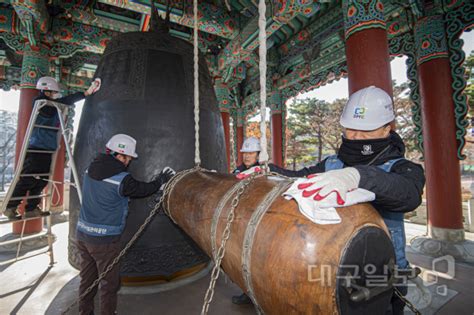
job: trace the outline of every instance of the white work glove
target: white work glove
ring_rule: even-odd
[[[84,94],[87,96],[91,95],[95,93],[100,89],[101,85],[101,80],[100,78],[96,78],[91,84],[90,86]]]
[[[300,191],[301,189],[302,197],[307,198],[313,197],[314,200],[321,201],[328,197],[330,194],[335,193],[336,195],[338,205],[344,205],[347,199],[346,197],[347,193],[359,187],[360,175],[357,169],[351,167],[330,171],[323,173],[311,175],[297,186]]]
[[[239,179],[242,180],[250,176],[254,173],[260,173],[262,172],[262,168],[259,166],[254,166],[247,170],[239,173],[235,176]]]

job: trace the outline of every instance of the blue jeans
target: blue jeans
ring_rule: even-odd
[[[391,212],[383,212],[381,214],[388,229],[389,230],[393,246],[395,252],[396,262],[398,269],[406,269],[409,265],[406,257],[405,250],[406,240],[404,228],[403,213]]]
[[[381,214],[388,229],[389,230],[396,258],[396,265],[398,269],[408,269],[409,264],[406,258],[405,248],[406,242],[406,238],[404,228],[404,214],[395,212],[383,212]],[[390,309],[387,313],[393,315],[403,315],[405,304],[398,296],[394,293],[391,300],[391,304]],[[406,284],[400,284],[395,287],[400,291],[400,292],[404,297],[407,293],[407,288]]]

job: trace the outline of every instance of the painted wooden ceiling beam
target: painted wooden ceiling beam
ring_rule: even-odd
[[[95,26],[100,28],[107,29],[119,32],[126,32],[139,31],[139,23],[138,21],[131,23],[131,21],[120,21],[116,19],[112,16],[107,16],[107,14],[100,14],[103,12],[99,10],[94,10],[94,12],[83,10],[77,9],[73,9],[66,12],[64,16],[72,19],[72,21],[88,25]]]
[[[200,16],[199,25],[199,29],[205,32],[229,39],[234,38],[238,33],[238,28],[233,18],[232,18],[224,7],[220,7],[207,3],[200,3],[198,7]],[[188,0],[185,3],[185,8],[172,7],[169,21],[192,28],[194,25],[192,6],[192,2]],[[150,14],[150,1],[115,0],[97,0],[101,3],[115,6],[144,14]],[[155,5],[158,11],[164,14],[166,11],[166,4],[167,0],[155,1]],[[180,6],[183,1],[179,1],[178,3]]]
[[[220,52],[218,60],[219,70],[233,68],[250,57],[254,50],[258,48],[258,16],[255,16],[243,29],[241,33],[228,43],[226,47]],[[267,10],[267,25],[266,29],[268,38],[283,26],[293,19],[297,15],[302,15],[310,17],[319,11],[320,4],[311,2],[305,5],[303,1],[295,0],[284,1],[272,0],[272,4],[273,10]]]
[[[47,11],[46,6],[44,0],[12,0],[11,4],[15,11],[21,22],[29,42],[31,45],[36,46],[39,38],[39,34],[45,34],[48,30],[48,28],[50,17]]]

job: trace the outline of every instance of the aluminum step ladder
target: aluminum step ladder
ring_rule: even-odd
[[[3,214],[8,204],[11,200],[23,200],[37,198],[42,198],[43,207],[43,211],[49,212],[51,207],[53,194],[56,182],[53,181],[53,175],[62,138],[64,140],[65,146],[72,172],[76,183],[70,185],[76,188],[80,203],[82,203],[82,196],[76,167],[74,161],[71,148],[69,144],[71,130],[67,129],[65,123],[68,112],[69,106],[57,102],[46,100],[38,100],[35,103],[24,139],[14,176],[12,182],[0,207],[0,214]],[[50,259],[50,265],[54,265],[53,238],[51,226],[51,215],[37,217],[16,219],[12,220],[0,215],[0,224],[7,224],[15,222],[22,222],[22,230],[19,238],[0,242],[0,246],[18,243],[15,258],[0,262],[0,266],[9,264],[45,253],[49,253]],[[57,150],[53,151],[41,150],[32,150],[28,148],[31,136],[34,128],[49,129],[58,131],[57,140]],[[28,196],[12,197],[13,192],[21,177],[34,177],[48,181],[45,192],[38,195]],[[50,170],[49,173],[28,174],[22,174],[25,158],[28,153],[52,154]],[[36,124],[36,120],[42,108],[47,106],[55,108],[58,115],[60,124],[58,127],[46,126]],[[46,250],[36,251],[20,256],[21,247],[23,241],[39,238],[47,235],[48,241],[48,246]],[[24,232],[27,221],[39,218],[46,218],[46,230],[36,234],[24,236]]]

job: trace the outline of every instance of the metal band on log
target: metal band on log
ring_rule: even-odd
[[[342,221],[334,225],[319,225],[310,221],[299,212],[297,203],[292,200],[287,200],[281,195],[290,184],[291,180],[282,180],[260,175],[252,181],[241,196],[235,211],[235,216],[221,266],[228,276],[250,296],[261,313],[272,314],[384,314],[390,302],[392,291],[391,285],[394,254],[388,232],[378,212],[366,203],[337,209]],[[198,170],[171,182],[174,187],[165,197],[168,211],[180,227],[211,257],[221,241],[231,200],[240,188],[240,183],[234,176]],[[387,285],[377,289],[370,288],[367,284],[372,276],[380,278],[385,276]],[[369,292],[366,299],[360,299],[361,291]]]
[[[255,297],[251,277],[250,265],[251,263],[250,256],[252,249],[254,239],[259,223],[275,199],[288,189],[292,182],[287,180],[281,182],[268,193],[263,201],[256,210],[255,210],[250,219],[245,232],[242,254],[242,269],[246,287],[247,294],[252,300],[257,310],[261,313],[261,309]]]

